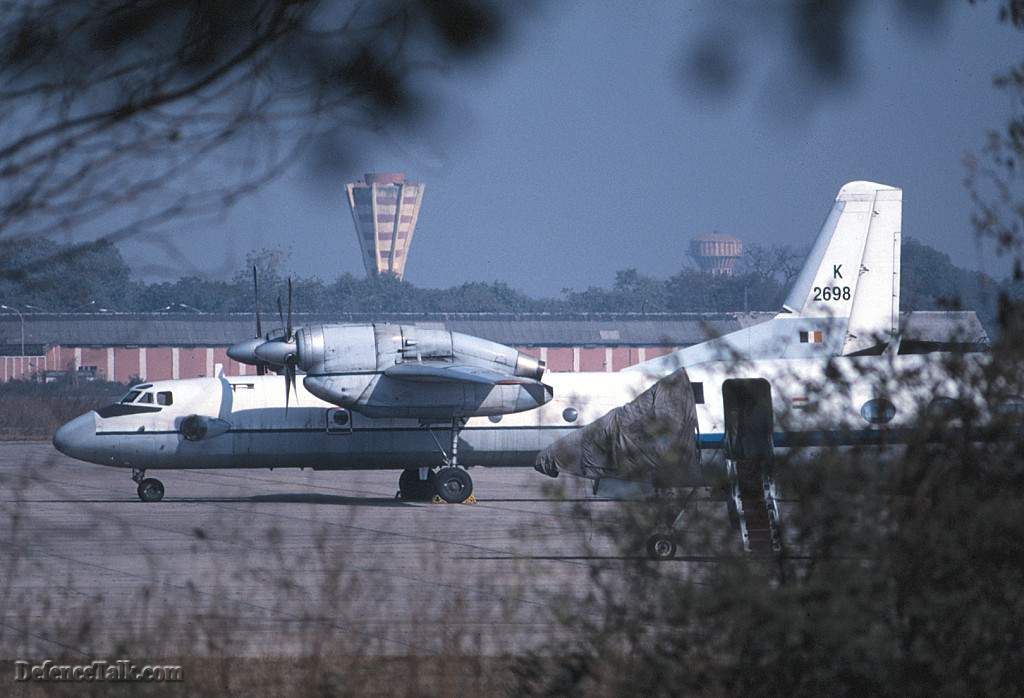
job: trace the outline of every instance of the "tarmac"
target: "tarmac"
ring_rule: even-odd
[[[96,657],[113,653],[170,656],[181,653],[231,656],[325,652],[386,655],[454,651],[500,654],[530,648],[560,632],[552,614],[564,593],[580,599],[590,587],[593,561],[622,566],[623,557],[599,531],[615,513],[616,503],[591,497],[586,481],[558,478],[569,486],[562,496],[550,492],[553,481],[529,469],[472,469],[477,504],[406,503],[395,499],[399,471],[196,470],[147,472],[165,483],[166,497],[159,503],[140,503],[128,470],[81,463],[57,453],[48,442],[4,442],[0,452],[0,658],[68,656]]]

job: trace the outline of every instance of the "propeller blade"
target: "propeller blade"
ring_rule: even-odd
[[[286,336],[289,342],[294,338],[293,332],[292,315],[292,299],[293,295],[292,290],[292,280],[290,276],[288,279],[288,304],[287,327],[287,332]]]
[[[260,308],[259,303],[259,294],[257,272],[257,268],[253,264],[254,303],[255,309],[256,337],[258,338],[263,336],[261,324]]]
[[[285,326],[285,321],[282,303],[280,293],[277,298],[277,306],[280,322],[283,329]]]
[[[290,373],[291,369],[290,365],[286,365],[285,370],[286,392],[286,414],[289,406],[290,398],[290,392],[291,386]]]
[[[294,361],[289,361],[285,366],[286,394],[286,414],[288,409],[290,401],[290,395],[293,389],[295,389],[297,397],[296,372],[296,366]]]
[[[256,265],[253,265],[254,304],[255,317],[256,337],[261,338],[263,337],[260,308],[257,269]],[[262,376],[266,374],[266,366],[261,362],[256,365],[256,371],[258,376]]]

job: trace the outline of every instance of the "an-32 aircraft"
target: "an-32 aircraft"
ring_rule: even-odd
[[[390,324],[338,324],[291,328],[291,290],[284,330],[263,335],[258,312],[256,338],[231,346],[230,357],[258,367],[258,375],[162,381],[133,386],[120,402],[76,418],[59,429],[52,440],[58,450],[77,459],[130,469],[143,502],[161,500],[165,487],[144,471],[207,468],[307,467],[320,470],[398,469],[400,495],[411,500],[438,495],[448,502],[463,502],[474,490],[465,466],[533,467],[541,450],[628,401],[683,366],[694,387],[700,448],[721,449],[727,424],[724,386],[729,379],[766,379],[774,413],[790,415],[775,436],[778,447],[823,434],[847,441],[870,442],[884,429],[912,420],[913,395],[878,396],[870,382],[855,383],[841,401],[812,410],[789,409],[809,400],[807,384],[825,379],[826,364],[853,376],[872,363],[889,371],[929,362],[927,355],[898,355],[902,190],[862,180],[843,185],[781,312],[769,321],[695,345],[617,373],[545,373],[542,363],[507,346],[454,332]],[[705,486],[714,475],[709,459],[675,478],[681,486]],[[582,470],[572,474],[599,480],[609,474]],[[946,383],[950,398],[958,397],[956,383]]]

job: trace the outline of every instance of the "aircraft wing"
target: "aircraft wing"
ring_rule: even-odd
[[[469,383],[488,385],[533,385],[538,383],[535,379],[514,376],[496,371],[463,364],[427,364],[410,362],[395,365],[384,370],[384,374],[393,379],[416,382],[434,383],[438,382]]]

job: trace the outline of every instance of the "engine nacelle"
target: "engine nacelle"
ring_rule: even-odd
[[[302,382],[309,392],[326,401],[346,407],[372,418],[394,418],[449,419],[455,417],[486,416],[507,414],[525,411],[541,406],[552,398],[551,387],[538,382],[501,384],[495,385],[436,382],[432,383],[397,380],[381,374],[365,375],[307,375]]]
[[[298,365],[309,376],[379,372],[408,361],[464,364],[524,378],[540,379],[545,371],[542,362],[499,343],[460,333],[405,325],[372,324],[352,325],[338,324],[299,328],[296,334]]]
[[[435,419],[498,415],[531,410],[551,400],[552,389],[540,382],[545,370],[544,363],[503,344],[456,332],[405,325],[375,324],[328,324],[298,328],[293,337],[286,333],[240,342],[229,348],[228,356],[244,363],[284,368],[287,376],[297,367],[305,373],[304,384],[311,393],[324,400],[375,417]],[[207,437],[206,423],[190,422],[186,439],[195,440]]]

